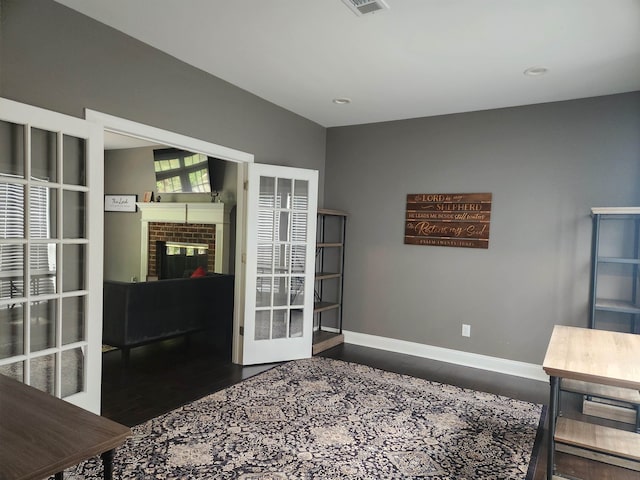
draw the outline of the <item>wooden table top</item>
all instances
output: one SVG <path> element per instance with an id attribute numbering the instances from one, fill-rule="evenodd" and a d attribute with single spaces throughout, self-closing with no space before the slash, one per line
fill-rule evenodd
<path id="1" fill-rule="evenodd" d="M 593 329 L 555 325 L 543 364 L 543 369 L 548 375 L 585 381 L 589 382 L 640 390 L 640 335 Z"/>
<path id="2" fill-rule="evenodd" d="M 84 460 L 118 447 L 131 433 L 130 428 L 122 425 L 73 405 L 8 377 L 0 375 L 0 480 L 40 480 L 77 464 Z"/>

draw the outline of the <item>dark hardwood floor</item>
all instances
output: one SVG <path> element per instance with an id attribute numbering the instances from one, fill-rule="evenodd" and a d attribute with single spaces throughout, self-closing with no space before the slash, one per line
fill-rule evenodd
<path id="1" fill-rule="evenodd" d="M 212 349 L 205 339 L 195 336 L 188 343 L 184 337 L 132 349 L 128 366 L 123 364 L 119 350 L 103 353 L 103 415 L 125 425 L 133 426 L 266 370 L 274 365 L 245 367 L 234 365 L 224 356 Z M 541 382 L 390 352 L 352 345 L 342 345 L 324 352 L 322 356 L 368 365 L 376 368 L 476 390 L 488 392 L 546 405 L 548 401 L 548 383 Z M 556 454 L 558 471 L 569 478 L 608 480 L 640 480 L 640 472 L 619 468 L 569 455 Z M 568 416 L 580 418 L 578 395 L 563 394 L 562 411 Z M 544 480 L 546 473 L 546 428 L 537 460 L 534 480 Z M 628 425 L 615 425 L 629 430 Z M 612 422 L 598 421 L 607 425 Z"/>

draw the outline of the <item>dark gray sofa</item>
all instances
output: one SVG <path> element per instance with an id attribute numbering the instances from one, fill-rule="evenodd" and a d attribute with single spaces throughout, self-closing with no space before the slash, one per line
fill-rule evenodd
<path id="1" fill-rule="evenodd" d="M 104 280 L 103 331 L 103 343 L 122 349 L 123 357 L 128 362 L 129 349 L 143 344 L 206 330 L 214 346 L 228 356 L 231 350 L 234 295 L 234 275 L 210 274 L 205 277 L 174 279 L 134 283 Z"/>

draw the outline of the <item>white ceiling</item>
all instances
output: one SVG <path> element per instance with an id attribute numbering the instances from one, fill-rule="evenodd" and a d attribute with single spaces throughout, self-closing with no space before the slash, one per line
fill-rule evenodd
<path id="1" fill-rule="evenodd" d="M 184 61 L 326 127 L 366 123 L 556 101 L 640 90 L 640 0 L 386 0 L 391 9 L 358 17 L 339 0 L 56 0 Z M 547 75 L 531 77 L 522 72 L 533 65 L 549 68 Z M 338 106 L 331 101 L 337 97 L 349 97 L 353 103 Z"/>

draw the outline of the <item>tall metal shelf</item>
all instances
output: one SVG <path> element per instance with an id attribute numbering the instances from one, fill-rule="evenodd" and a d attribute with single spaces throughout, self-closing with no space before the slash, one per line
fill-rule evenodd
<path id="1" fill-rule="evenodd" d="M 345 340 L 342 331 L 342 300 L 344 281 L 344 250 L 346 231 L 346 222 L 347 214 L 342 211 L 326 209 L 319 209 L 318 213 L 315 274 L 313 355 L 340 344 Z"/>
<path id="2" fill-rule="evenodd" d="M 593 224 L 592 239 L 590 290 L 590 306 L 589 327 L 594 328 L 626 331 L 628 333 L 640 333 L 640 207 L 608 207 L 606 208 L 592 208 L 592 220 Z"/>

